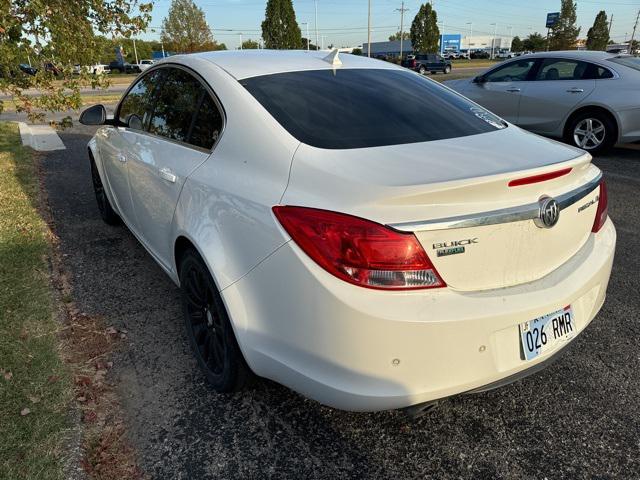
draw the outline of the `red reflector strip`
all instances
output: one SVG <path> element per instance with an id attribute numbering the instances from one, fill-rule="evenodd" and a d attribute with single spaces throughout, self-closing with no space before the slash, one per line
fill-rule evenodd
<path id="1" fill-rule="evenodd" d="M 512 187 L 525 185 L 542 182 L 560 177 L 565 175 L 572 171 L 572 167 L 563 169 L 552 172 L 511 180 L 508 184 L 509 187 Z"/>

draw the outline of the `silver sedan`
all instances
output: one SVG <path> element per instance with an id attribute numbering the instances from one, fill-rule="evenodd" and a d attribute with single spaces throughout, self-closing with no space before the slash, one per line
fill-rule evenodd
<path id="1" fill-rule="evenodd" d="M 449 81 L 445 84 L 512 123 L 537 133 L 563 139 L 567 142 L 593 153 L 599 153 L 618 143 L 640 141 L 640 58 L 593 51 L 564 51 L 560 52 L 545 52 L 527 55 L 500 64 L 475 78 Z"/>

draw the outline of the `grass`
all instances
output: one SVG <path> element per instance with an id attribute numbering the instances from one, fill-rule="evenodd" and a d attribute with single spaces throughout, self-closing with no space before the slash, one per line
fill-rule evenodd
<path id="1" fill-rule="evenodd" d="M 49 279 L 47 260 L 50 250 L 49 231 L 39 212 L 39 185 L 32 150 L 22 147 L 16 124 L 0 122 L 0 479 L 51 479 L 62 478 L 62 456 L 61 445 L 65 431 L 69 426 L 68 406 L 72 390 L 70 376 L 60 356 L 55 301 Z"/>
<path id="2" fill-rule="evenodd" d="M 489 67 L 498 63 L 503 60 L 478 59 L 456 59 L 451 61 L 455 69 L 457 67 L 476 67 L 480 68 L 485 67 Z"/>

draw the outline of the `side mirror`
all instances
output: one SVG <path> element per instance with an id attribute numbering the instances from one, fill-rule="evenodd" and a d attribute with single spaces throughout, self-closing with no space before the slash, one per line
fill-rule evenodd
<path id="1" fill-rule="evenodd" d="M 103 105 L 99 104 L 90 107 L 84 110 L 81 114 L 79 120 L 81 124 L 88 125 L 104 125 L 106 122 L 106 110 Z"/>
<path id="2" fill-rule="evenodd" d="M 480 76 L 476 76 L 473 80 L 473 83 L 481 84 L 486 83 L 486 78 L 482 75 L 478 75 Z"/>

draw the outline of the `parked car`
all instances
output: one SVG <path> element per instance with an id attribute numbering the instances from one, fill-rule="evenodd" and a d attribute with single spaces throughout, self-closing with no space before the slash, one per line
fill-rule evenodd
<path id="1" fill-rule="evenodd" d="M 142 59 L 138 64 L 140 71 L 144 71 L 150 67 L 155 63 L 154 60 L 150 59 Z"/>
<path id="2" fill-rule="evenodd" d="M 502 59 L 509 59 L 514 58 L 515 54 L 508 50 L 500 50 L 495 54 L 495 58 Z"/>
<path id="3" fill-rule="evenodd" d="M 349 410 L 378 410 L 410 407 L 415 415 L 439 398 L 503 385 L 543 367 L 590 324 L 604 302 L 615 249 L 616 230 L 607 216 L 607 196 L 604 179 L 588 153 L 523 131 L 438 83 L 393 64 L 339 53 L 247 50 L 174 56 L 149 68 L 127 90 L 110 119 L 100 104 L 82 112 L 81 123 L 101 126 L 88 145 L 91 172 L 100 215 L 109 225 L 123 221 L 180 289 L 187 336 L 200 369 L 217 391 L 240 390 L 254 374 L 275 380 L 326 405 Z M 590 337 L 577 345 L 589 356 Z"/>
<path id="4" fill-rule="evenodd" d="M 92 65 L 82 66 L 79 64 L 75 64 L 73 69 L 73 73 L 78 75 L 83 70 L 94 75 L 100 75 L 105 73 L 104 65 L 100 64 L 96 64 Z"/>
<path id="5" fill-rule="evenodd" d="M 489 59 L 490 57 L 490 53 L 484 50 L 476 50 L 472 52 L 471 51 L 470 58 L 473 59 Z"/>
<path id="6" fill-rule="evenodd" d="M 30 65 L 22 63 L 23 64 L 19 64 L 19 70 L 29 75 L 36 75 L 36 74 L 38 70 Z"/>
<path id="7" fill-rule="evenodd" d="M 112 61 L 109 65 L 109 70 L 112 74 L 114 72 L 131 74 L 129 73 L 141 73 L 141 68 L 136 64 L 132 64 L 125 62 L 124 63 L 116 61 Z"/>
<path id="8" fill-rule="evenodd" d="M 618 142 L 622 143 L 640 141 L 640 104 L 638 93 L 640 82 L 640 58 L 594 51 L 568 51 L 564 52 L 543 52 L 520 57 L 512 61 L 503 63 L 472 79 L 454 80 L 445 84 L 510 122 L 537 133 L 558 138 L 595 154 L 605 151 Z"/>
<path id="9" fill-rule="evenodd" d="M 451 61 L 444 58 L 438 54 L 417 54 L 411 58 L 407 57 L 407 59 L 402 62 L 402 66 L 413 70 L 423 74 L 429 72 L 433 74 L 440 72 L 447 74 L 451 72 L 452 66 Z"/>

